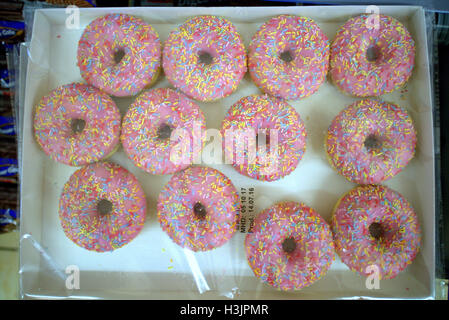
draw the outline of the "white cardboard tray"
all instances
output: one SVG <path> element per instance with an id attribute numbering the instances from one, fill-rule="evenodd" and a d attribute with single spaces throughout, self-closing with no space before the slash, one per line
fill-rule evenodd
<path id="1" fill-rule="evenodd" d="M 252 36 L 261 24 L 274 16 L 287 13 L 306 16 L 315 20 L 332 42 L 338 28 L 350 17 L 365 12 L 365 6 L 340 6 L 334 7 L 204 8 L 153 8 L 81 9 L 79 29 L 67 29 L 64 24 L 68 16 L 64 9 L 36 10 L 32 39 L 29 52 L 24 111 L 21 201 L 21 220 L 20 273 L 22 298 L 60 298 L 64 297 L 95 298 L 203 299 L 208 298 L 278 299 L 381 298 L 433 298 L 435 270 L 434 235 L 434 161 L 431 92 L 427 48 L 425 15 L 422 7 L 380 7 L 380 13 L 396 17 L 406 25 L 416 42 L 416 62 L 412 77 L 405 88 L 383 96 L 384 100 L 397 103 L 409 111 L 414 120 L 418 134 L 417 154 L 404 171 L 384 184 L 403 194 L 413 205 L 421 222 L 423 235 L 422 249 L 413 264 L 395 279 L 381 281 L 379 290 L 367 290 L 364 278 L 351 271 L 337 258 L 328 273 L 314 285 L 297 292 L 280 292 L 262 283 L 253 274 L 246 261 L 243 242 L 245 234 L 239 232 L 224 246 L 210 252 L 196 254 L 179 249 L 161 230 L 157 221 L 155 208 L 159 192 L 171 176 L 153 176 L 135 167 L 121 149 L 110 159 L 122 165 L 135 174 L 146 192 L 148 205 L 147 220 L 142 232 L 128 245 L 111 253 L 90 252 L 77 246 L 65 237 L 58 219 L 58 200 L 64 184 L 76 169 L 50 160 L 39 148 L 34 138 L 32 122 L 34 105 L 46 94 L 58 86 L 76 81 L 83 81 L 76 63 L 77 43 L 85 26 L 95 18 L 111 12 L 133 14 L 152 24 L 164 42 L 171 31 L 190 17 L 205 14 L 221 15 L 234 22 L 247 48 Z M 327 80 L 315 94 L 303 100 L 290 103 L 299 113 L 305 123 L 308 135 L 306 154 L 296 170 L 284 179 L 274 182 L 260 182 L 240 175 L 229 165 L 211 165 L 230 177 L 237 189 L 254 187 L 255 213 L 281 200 L 302 201 L 314 208 L 329 222 L 333 207 L 340 196 L 355 186 L 333 170 L 327 162 L 323 145 L 324 136 L 329 125 L 338 112 L 357 99 L 343 95 Z M 226 98 L 213 103 L 198 103 L 205 114 L 208 128 L 220 128 L 221 122 L 228 108 L 243 96 L 259 92 L 247 73 L 236 92 Z M 68 265 L 77 265 L 80 270 L 80 289 L 68 290 L 65 285 Z M 116 101 L 123 115 L 134 98 L 117 98 Z M 165 77 L 160 77 L 155 87 L 171 87 Z"/>

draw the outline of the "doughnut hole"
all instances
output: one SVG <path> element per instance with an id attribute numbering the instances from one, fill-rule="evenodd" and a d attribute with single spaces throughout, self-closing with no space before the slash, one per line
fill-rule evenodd
<path id="1" fill-rule="evenodd" d="M 113 203 L 106 199 L 101 199 L 97 204 L 97 213 L 102 216 L 103 216 L 107 215 L 111 213 L 113 209 Z"/>
<path id="2" fill-rule="evenodd" d="M 198 52 L 198 63 L 201 64 L 206 65 L 206 66 L 211 64 L 214 62 L 214 58 L 212 54 L 204 50 L 202 50 Z"/>
<path id="3" fill-rule="evenodd" d="M 157 131 L 157 139 L 160 140 L 166 140 L 170 138 L 172 133 L 173 129 L 169 124 L 165 123 L 164 123 L 160 125 Z"/>
<path id="4" fill-rule="evenodd" d="M 381 55 L 380 48 L 376 45 L 369 45 L 366 50 L 366 58 L 368 62 L 374 63 L 380 60 Z"/>
<path id="5" fill-rule="evenodd" d="M 113 60 L 115 65 L 119 64 L 122 60 L 126 54 L 125 50 L 123 48 L 119 48 L 113 52 Z"/>
<path id="6" fill-rule="evenodd" d="M 207 211 L 204 205 L 200 202 L 196 202 L 193 207 L 193 212 L 196 217 L 200 219 L 205 219 L 206 215 L 207 215 Z"/>
<path id="7" fill-rule="evenodd" d="M 375 134 L 369 134 L 365 139 L 363 143 L 364 147 L 369 151 L 375 152 L 379 152 L 382 148 L 383 146 L 383 142 L 381 137 Z"/>
<path id="8" fill-rule="evenodd" d="M 288 49 L 281 51 L 279 54 L 279 58 L 286 63 L 288 63 L 292 62 L 295 58 L 295 54 L 292 49 Z"/>
<path id="9" fill-rule="evenodd" d="M 270 143 L 270 137 L 268 129 L 265 130 L 260 132 L 256 134 L 256 147 L 258 148 L 261 146 L 266 146 L 266 149 L 269 149 Z"/>
<path id="10" fill-rule="evenodd" d="M 384 237 L 385 233 L 385 229 L 380 222 L 374 222 L 369 225 L 368 229 L 370 236 L 377 240 L 378 240 Z"/>
<path id="11" fill-rule="evenodd" d="M 285 239 L 284 240 L 282 243 L 282 249 L 285 253 L 290 254 L 295 251 L 297 246 L 296 243 L 295 239 L 293 237 L 289 237 Z"/>
<path id="12" fill-rule="evenodd" d="M 86 122 L 84 119 L 78 118 L 73 118 L 72 120 L 71 118 L 70 124 L 71 130 L 74 135 L 81 133 L 84 129 L 86 124 Z"/>

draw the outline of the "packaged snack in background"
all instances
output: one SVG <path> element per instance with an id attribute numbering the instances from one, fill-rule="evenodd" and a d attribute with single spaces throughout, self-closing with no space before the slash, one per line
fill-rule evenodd
<path id="1" fill-rule="evenodd" d="M 18 201 L 17 190 L 17 185 L 9 183 L 0 183 L 0 233 L 4 233 L 12 231 L 16 229 L 19 223 L 18 216 L 18 207 L 17 205 Z"/>
<path id="2" fill-rule="evenodd" d="M 25 23 L 22 21 L 16 21 L 0 20 L 0 41 L 13 42 L 18 42 L 23 41 L 24 36 L 25 32 Z"/>
<path id="3" fill-rule="evenodd" d="M 4 233 L 12 231 L 16 229 L 18 225 L 17 217 L 18 215 L 18 211 L 13 209 L 0 209 L 0 233 Z"/>
<path id="4" fill-rule="evenodd" d="M 15 136 L 16 134 L 14 118 L 10 116 L 0 116 L 0 136 Z"/>
<path id="5" fill-rule="evenodd" d="M 8 89 L 14 86 L 14 83 L 9 75 L 8 69 L 4 68 L 3 68 L 1 69 L 0 70 L 0 87 Z"/>
<path id="6" fill-rule="evenodd" d="M 11 183 L 17 183 L 18 171 L 17 148 L 15 141 L 15 139 L 5 137 L 0 139 L 0 182 Z M 3 130 L 2 126 L 0 126 L 0 130 Z M 0 198 L 0 202 L 1 200 L 4 198 Z"/>

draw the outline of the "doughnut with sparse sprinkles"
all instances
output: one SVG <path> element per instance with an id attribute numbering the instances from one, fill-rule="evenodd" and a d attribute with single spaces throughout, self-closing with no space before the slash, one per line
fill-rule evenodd
<path id="1" fill-rule="evenodd" d="M 190 97 L 202 101 L 213 101 L 227 96 L 234 92 L 246 72 L 246 52 L 242 40 L 235 27 L 231 22 L 221 17 L 211 16 L 199 16 L 189 20 L 170 33 L 163 50 L 163 69 L 168 80 L 174 86 Z"/>
<path id="2" fill-rule="evenodd" d="M 232 165 L 240 173 L 257 180 L 268 181 L 278 180 L 289 174 L 295 169 L 305 153 L 307 135 L 303 121 L 295 109 L 285 101 L 266 95 L 253 95 L 245 97 L 236 102 L 229 110 L 222 123 L 222 133 L 224 144 L 224 151 L 226 155 L 230 155 Z M 254 143 L 251 148 L 251 137 Z M 262 142 L 264 135 L 266 142 Z M 251 154 L 257 155 L 254 159 Z"/>
<path id="3" fill-rule="evenodd" d="M 350 105 L 340 112 L 332 122 L 328 130 L 325 147 L 330 164 L 342 175 L 350 181 L 360 184 L 376 184 L 391 178 L 401 172 L 414 156 L 417 137 L 413 122 L 406 110 L 394 104 L 371 99 L 364 99 Z"/>
<path id="4" fill-rule="evenodd" d="M 336 250 L 342 261 L 352 270 L 366 276 L 372 275 L 376 269 L 381 279 L 393 279 L 412 262 L 419 251 L 421 240 L 421 231 L 417 216 L 410 204 L 401 194 L 385 186 L 379 185 L 363 185 L 352 189 L 339 200 L 334 208 L 331 225 Z"/>
<path id="5" fill-rule="evenodd" d="M 151 25 L 136 17 L 123 14 L 109 14 L 92 21 L 85 29 L 78 44 L 77 63 L 83 78 L 90 84 L 103 90 L 109 94 L 116 96 L 130 96 L 135 95 L 146 87 L 151 85 L 155 82 L 160 71 L 161 61 L 161 44 L 158 34 Z"/>
<path id="6" fill-rule="evenodd" d="M 263 210 L 255 219 L 252 233 L 248 233 L 245 240 L 246 254 L 249 264 L 255 275 L 264 282 L 277 289 L 285 291 L 290 290 L 298 290 L 311 285 L 325 275 L 334 261 L 335 254 L 330 227 L 316 211 L 302 203 L 292 202 L 280 202 L 267 209 Z"/>
<path id="7" fill-rule="evenodd" d="M 198 105 L 183 94 L 167 88 L 159 88 L 146 91 L 139 95 L 129 108 L 123 120 L 121 139 L 124 150 L 136 166 L 150 173 L 159 175 L 175 173 L 191 165 L 197 152 L 200 152 L 205 139 L 203 133 L 206 128 L 204 115 Z M 185 147 L 181 156 L 177 159 L 175 152 L 181 144 Z M 198 150 L 194 151 L 196 146 Z"/>
<path id="8" fill-rule="evenodd" d="M 330 73 L 333 83 L 342 91 L 351 95 L 361 97 L 379 96 L 393 91 L 403 86 L 411 75 L 415 58 L 415 48 L 414 41 L 408 31 L 402 23 L 391 17 L 384 15 L 361 15 L 350 19 L 339 29 L 331 46 Z"/>
<path id="9" fill-rule="evenodd" d="M 54 160 L 72 166 L 80 166 L 107 158 L 118 148 L 121 122 L 121 115 L 113 100 L 105 93 L 89 85 L 78 83 L 71 83 L 57 88 L 42 98 L 36 107 L 34 119 L 34 132 L 37 141 L 45 153 Z"/>
<path id="10" fill-rule="evenodd" d="M 248 64 L 250 75 L 257 86 L 266 93 L 279 98 L 295 100 L 304 98 L 316 92 L 320 86 L 325 80 L 329 65 L 329 42 L 327 37 L 313 20 L 309 18 L 291 15 L 281 15 L 273 18 L 261 26 L 253 37 L 249 47 Z"/>
<path id="11" fill-rule="evenodd" d="M 158 199 L 157 208 L 158 220 L 163 230 L 177 245 L 195 251 L 207 251 L 222 246 L 233 236 L 237 229 L 238 213 L 240 209 L 240 203 L 238 194 L 230 179 L 220 172 L 212 168 L 194 166 L 174 174 L 170 180 L 163 188 Z"/>
<path id="12" fill-rule="evenodd" d="M 88 250 L 99 252 L 113 251 L 125 245 L 135 238 L 143 227 L 146 211 L 146 201 L 144 192 L 136 178 L 128 171 L 119 165 L 107 162 L 99 162 L 81 168 L 74 172 L 65 185 L 59 203 L 59 217 L 63 230 L 68 238 L 78 245 Z"/>

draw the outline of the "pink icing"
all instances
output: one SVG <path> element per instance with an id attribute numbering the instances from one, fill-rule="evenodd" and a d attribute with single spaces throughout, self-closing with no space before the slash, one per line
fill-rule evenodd
<path id="1" fill-rule="evenodd" d="M 155 80 L 160 68 L 161 48 L 159 37 L 151 25 L 138 18 L 123 14 L 110 14 L 93 20 L 85 29 L 78 44 L 78 64 L 83 78 L 89 83 L 114 96 L 130 96 L 136 94 Z M 125 54 L 118 63 L 114 57 L 121 51 Z"/>
<path id="2" fill-rule="evenodd" d="M 213 101 L 230 95 L 237 87 L 246 72 L 246 53 L 242 41 L 233 24 L 224 18 L 212 16 L 200 16 L 189 20 L 171 33 L 164 45 L 163 54 L 163 68 L 168 80 L 177 88 L 190 97 L 202 101 Z M 200 57 L 201 53 L 208 53 L 212 58 L 212 63 L 208 64 L 202 63 Z"/>
<path id="3" fill-rule="evenodd" d="M 338 172 L 354 183 L 364 184 L 379 183 L 397 175 L 407 165 L 414 155 L 417 138 L 412 119 L 404 109 L 394 104 L 368 99 L 356 102 L 347 107 L 337 115 L 329 127 L 326 144 L 326 149 L 330 163 Z M 374 148 L 367 147 L 366 143 L 372 136 L 377 140 L 378 146 Z"/>
<path id="4" fill-rule="evenodd" d="M 325 79 L 329 64 L 329 42 L 327 37 L 313 20 L 308 18 L 290 15 L 281 15 L 273 18 L 261 26 L 253 37 L 249 48 L 248 63 L 250 74 L 255 84 L 265 92 L 276 97 L 294 100 L 304 98 L 316 92 Z M 292 60 L 287 62 L 282 59 L 283 52 L 288 52 Z"/>
<path id="5" fill-rule="evenodd" d="M 71 83 L 57 88 L 42 98 L 36 107 L 34 121 L 35 138 L 46 154 L 56 161 L 73 166 L 80 166 L 100 160 L 109 155 L 116 147 L 119 142 L 121 116 L 113 100 L 105 93 L 93 87 L 78 83 Z M 85 128 L 79 133 L 73 133 L 71 124 L 73 119 L 81 119 L 85 121 Z"/>
<path id="6" fill-rule="evenodd" d="M 126 153 L 136 166 L 152 174 L 170 174 L 188 167 L 193 161 L 195 153 L 195 141 L 202 141 L 200 135 L 205 131 L 205 118 L 199 106 L 182 94 L 167 88 L 150 90 L 139 95 L 128 110 L 123 120 L 121 140 Z M 158 138 L 158 130 L 163 125 L 168 125 L 173 129 L 184 130 L 191 137 L 180 135 L 176 140 L 174 136 L 164 139 Z M 171 158 L 173 148 L 177 148 L 185 137 L 189 143 L 189 147 L 183 155 L 181 161 Z M 203 147 L 199 145 L 198 152 Z"/>
<path id="7" fill-rule="evenodd" d="M 146 201 L 144 192 L 136 178 L 124 168 L 116 164 L 105 162 L 100 162 L 83 167 L 75 172 L 64 186 L 60 201 L 59 215 L 62 227 L 67 237 L 80 246 L 86 249 L 99 252 L 111 251 L 121 247 L 133 240 L 143 227 L 146 211 Z M 97 204 L 102 198 L 112 202 L 112 211 L 104 216 L 97 211 Z"/>
<path id="8" fill-rule="evenodd" d="M 255 179 L 269 181 L 277 180 L 291 173 L 297 166 L 304 154 L 306 147 L 306 131 L 302 120 L 294 108 L 284 101 L 267 95 L 251 95 L 241 99 L 230 108 L 222 124 L 222 135 L 224 139 L 224 147 L 225 153 L 231 155 L 227 158 L 232 158 L 232 164 L 238 172 Z M 270 137 L 272 129 L 277 132 L 277 152 L 275 148 L 275 138 L 271 136 L 269 143 L 264 146 L 257 146 L 257 157 L 254 162 L 250 159 L 249 148 L 244 148 L 248 143 L 250 138 L 236 136 L 232 141 L 228 139 L 230 131 L 252 129 L 252 136 L 257 143 L 256 135 L 263 132 Z"/>
<path id="9" fill-rule="evenodd" d="M 268 284 L 280 290 L 298 290 L 310 285 L 320 279 L 329 269 L 334 259 L 334 246 L 329 225 L 311 208 L 302 203 L 290 202 L 281 202 L 261 212 L 255 220 L 252 233 L 248 233 L 245 240 L 246 252 L 249 264 L 255 275 Z M 294 251 L 285 251 L 283 243 L 288 239 L 292 239 L 295 243 Z"/>
<path id="10" fill-rule="evenodd" d="M 414 42 L 410 34 L 403 24 L 391 17 L 383 15 L 378 16 L 379 25 L 377 29 L 375 15 L 362 15 L 349 19 L 339 30 L 331 46 L 330 74 L 334 83 L 343 91 L 349 94 L 360 97 L 377 96 L 393 91 L 405 84 L 411 75 L 414 64 L 415 51 Z M 370 62 L 368 52 L 370 47 L 376 54 L 377 58 Z"/>
<path id="11" fill-rule="evenodd" d="M 366 185 L 356 187 L 341 198 L 334 211 L 332 219 L 332 229 L 336 250 L 341 259 L 351 270 L 356 271 L 366 276 L 371 275 L 377 269 L 382 279 L 391 279 L 395 277 L 408 265 L 413 261 L 419 250 L 421 239 L 421 232 L 417 217 L 413 209 L 407 200 L 397 192 L 381 185 Z M 372 223 L 379 223 L 383 230 L 383 236 L 377 239 L 371 235 L 369 228 Z"/>
<path id="12" fill-rule="evenodd" d="M 235 234 L 240 205 L 239 198 L 236 190 L 230 179 L 217 170 L 206 167 L 190 167 L 180 172 L 176 173 L 164 187 L 159 195 L 157 207 L 159 222 L 162 228 L 176 244 L 194 251 L 207 251 L 223 245 Z M 207 213 L 203 219 L 194 214 L 194 205 L 199 202 L 204 206 Z"/>

